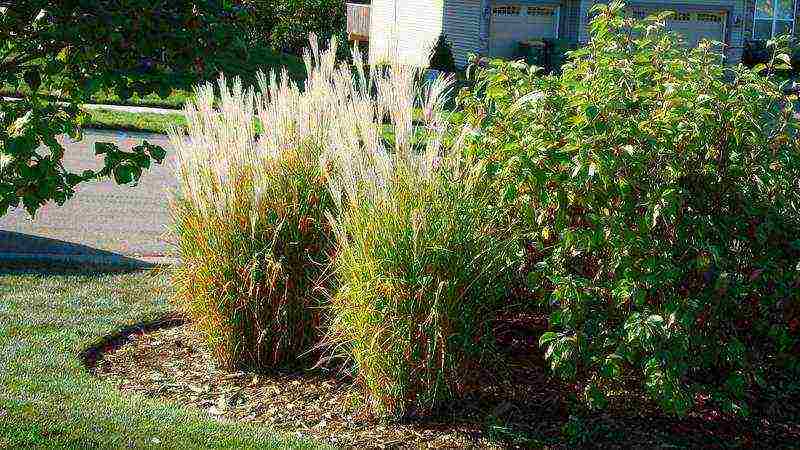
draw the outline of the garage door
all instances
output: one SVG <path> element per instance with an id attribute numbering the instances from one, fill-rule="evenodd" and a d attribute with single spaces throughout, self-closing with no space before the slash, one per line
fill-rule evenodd
<path id="1" fill-rule="evenodd" d="M 517 57 L 519 42 L 534 39 L 550 39 L 557 38 L 559 9 L 555 7 L 532 6 L 517 4 L 497 4 L 492 7 L 492 14 L 490 40 L 490 52 L 492 56 L 507 58 Z"/>
<path id="2" fill-rule="evenodd" d="M 686 44 L 690 46 L 695 46 L 704 39 L 712 41 L 725 42 L 725 29 L 727 18 L 725 12 L 697 12 L 677 11 L 672 16 L 667 19 L 667 28 L 681 35 Z M 659 10 L 638 8 L 630 8 L 629 13 L 635 17 L 640 18 L 659 13 Z"/>

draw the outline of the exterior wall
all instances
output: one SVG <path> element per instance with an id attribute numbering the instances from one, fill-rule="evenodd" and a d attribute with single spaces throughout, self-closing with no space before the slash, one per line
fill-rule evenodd
<path id="1" fill-rule="evenodd" d="M 745 40 L 752 36 L 753 6 L 754 0 L 666 0 L 662 1 L 648 0 L 635 1 L 628 1 L 628 5 L 633 6 L 673 9 L 683 11 L 727 11 L 726 35 L 725 39 L 727 45 L 726 54 L 730 62 L 738 62 L 741 57 Z M 581 24 L 579 36 L 579 42 L 584 45 L 589 39 L 588 31 L 589 11 L 593 5 L 602 2 L 602 0 L 581 0 Z"/>
<path id="2" fill-rule="evenodd" d="M 755 13 L 755 0 L 745 0 L 745 13 L 742 18 L 743 22 L 743 36 L 744 40 L 748 40 L 753 38 L 754 17 Z"/>
<path id="3" fill-rule="evenodd" d="M 588 25 L 591 17 L 589 17 L 592 6 L 599 2 L 596 0 L 580 0 L 579 11 L 578 36 L 578 44 L 584 44 L 588 42 Z"/>
<path id="4" fill-rule="evenodd" d="M 482 36 L 482 0 L 444 0 L 444 32 L 453 49 L 453 53 L 457 66 L 462 67 L 467 66 L 469 54 L 486 54 Z"/>
<path id="5" fill-rule="evenodd" d="M 452 47 L 455 60 L 459 67 L 465 67 L 470 53 L 484 54 L 484 48 L 481 37 L 481 0 L 372 0 L 372 20 L 370 36 L 370 63 L 377 64 L 391 61 L 418 66 L 427 66 L 431 50 L 442 33 L 446 35 Z"/>
<path id="6" fill-rule="evenodd" d="M 379 64 L 391 60 L 392 55 L 396 54 L 396 49 L 394 45 L 396 30 L 394 12 L 394 0 L 373 0 L 371 4 L 371 22 L 370 29 L 369 60 L 370 64 Z"/>
<path id="7" fill-rule="evenodd" d="M 441 33 L 446 34 L 451 45 L 457 65 L 463 68 L 467 63 L 469 54 L 488 55 L 491 6 L 496 3 L 505 3 L 505 0 L 372 0 L 370 43 L 370 63 L 378 63 L 392 61 L 421 66 L 427 66 L 429 52 Z M 730 62 L 737 62 L 741 57 L 746 40 L 752 39 L 755 0 L 632 0 L 627 3 L 632 6 L 659 8 L 671 8 L 684 11 L 723 11 L 727 13 L 726 33 L 727 55 Z M 561 5 L 559 38 L 584 44 L 588 41 L 589 11 L 593 5 L 607 0 L 514 0 L 514 3 L 533 4 Z M 800 37 L 800 0 L 796 0 L 795 35 Z"/>
<path id="8" fill-rule="evenodd" d="M 402 64 L 427 67 L 431 51 L 443 29 L 443 0 L 374 0 L 372 4 L 373 12 L 370 41 L 370 63 L 377 64 L 388 62 L 396 62 Z"/>
<path id="9" fill-rule="evenodd" d="M 562 2 L 561 13 L 561 22 L 559 26 L 559 38 L 572 42 L 578 42 L 581 20 L 580 8 L 581 2 L 580 0 L 565 0 Z"/>

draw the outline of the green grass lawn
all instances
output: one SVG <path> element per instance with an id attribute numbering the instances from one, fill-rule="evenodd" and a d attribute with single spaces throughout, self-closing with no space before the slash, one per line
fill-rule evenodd
<path id="1" fill-rule="evenodd" d="M 166 300 L 169 292 L 166 276 L 156 271 L 121 273 L 104 273 L 63 269 L 56 271 L 0 271 L 0 431 L 0 448 L 94 448 L 151 447 L 187 448 L 209 447 L 282 448 L 313 448 L 315 444 L 295 438 L 279 435 L 269 429 L 252 425 L 221 423 L 212 420 L 198 410 L 190 410 L 165 402 L 122 393 L 113 386 L 95 378 L 87 371 L 78 357 L 79 353 L 105 336 L 126 326 L 165 315 L 170 310 Z"/>
<path id="2" fill-rule="evenodd" d="M 98 109 L 88 110 L 90 118 L 83 126 L 87 128 L 134 131 L 165 134 L 171 126 L 179 127 L 187 125 L 186 118 L 180 114 L 133 113 Z M 394 137 L 391 125 L 383 125 L 383 138 L 389 142 L 393 142 Z"/>
<path id="3" fill-rule="evenodd" d="M 153 107 L 173 109 L 181 109 L 188 99 L 192 98 L 193 94 L 190 88 L 174 88 L 168 97 L 162 98 L 156 94 L 152 94 L 142 97 L 135 95 L 132 97 L 124 100 L 112 93 L 108 92 L 100 92 L 92 96 L 92 102 L 98 104 L 120 105 Z M 8 85 L 0 87 L 0 96 L 17 97 L 28 94 L 30 91 L 24 88 L 21 89 Z M 57 98 L 57 96 L 52 97 Z"/>
<path id="4" fill-rule="evenodd" d="M 95 109 L 88 111 L 90 118 L 84 125 L 87 128 L 121 130 L 147 132 L 165 134 L 171 126 L 179 127 L 187 125 L 185 117 L 179 113 L 171 114 L 137 113 Z"/>

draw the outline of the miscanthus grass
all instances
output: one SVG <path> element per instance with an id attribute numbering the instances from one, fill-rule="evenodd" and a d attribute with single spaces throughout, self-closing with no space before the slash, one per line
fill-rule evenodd
<path id="1" fill-rule="evenodd" d="M 172 203 L 182 265 L 175 270 L 176 301 L 206 336 L 222 363 L 274 366 L 326 349 L 329 355 L 345 358 L 377 415 L 397 416 L 430 409 L 474 386 L 478 367 L 486 360 L 491 344 L 490 324 L 502 307 L 504 288 L 514 250 L 514 232 L 495 209 L 478 164 L 462 156 L 463 130 L 451 129 L 444 110 L 454 82 L 449 76 L 425 82 L 420 71 L 409 67 L 368 68 L 356 49 L 350 65 L 337 63 L 335 42 L 323 52 L 313 38 L 305 58 L 309 78 L 302 88 L 290 82 L 286 75 L 259 76 L 258 90 L 245 89 L 238 81 L 219 80 L 217 103 L 212 85 L 197 89 L 197 100 L 187 105 L 187 138 L 173 131 L 180 187 Z M 421 123 L 415 121 L 415 109 L 422 110 Z M 387 121 L 394 137 L 385 139 Z M 327 266 L 334 277 L 325 278 Z"/>
<path id="2" fill-rule="evenodd" d="M 290 80 L 287 73 L 258 74 L 258 89 L 244 88 L 239 80 L 220 79 L 216 90 L 210 83 L 196 89 L 196 100 L 189 102 L 185 109 L 188 125 L 184 130 L 173 130 L 169 136 L 176 152 L 179 187 L 172 202 L 177 249 L 182 263 L 174 270 L 175 301 L 206 337 L 218 360 L 226 366 L 254 366 L 265 367 L 300 362 L 318 342 L 320 319 L 320 288 L 331 244 L 330 231 L 323 214 L 333 204 L 320 165 L 320 156 L 330 141 L 328 129 L 341 99 L 328 89 L 335 69 L 335 41 L 330 52 L 321 53 L 316 45 L 304 57 L 311 76 L 304 90 Z"/>
<path id="3" fill-rule="evenodd" d="M 369 404 L 378 415 L 396 417 L 430 410 L 475 387 L 480 365 L 488 360 L 492 344 L 491 324 L 503 306 L 505 286 L 516 248 L 513 230 L 493 206 L 493 199 L 482 182 L 480 165 L 462 157 L 461 146 L 466 131 L 450 129 L 443 110 L 454 80 L 446 77 L 423 83 L 420 71 L 399 67 L 368 72 L 357 66 L 358 79 L 349 101 L 340 109 L 343 119 L 332 123 L 332 144 L 322 156 L 335 208 L 329 216 L 337 244 L 333 266 L 337 287 L 330 300 L 326 345 L 350 361 L 357 381 L 364 389 Z M 394 131 L 395 140 L 390 144 L 376 136 L 376 125 L 388 118 Z M 422 109 L 423 122 L 416 130 L 411 115 L 415 106 Z"/>

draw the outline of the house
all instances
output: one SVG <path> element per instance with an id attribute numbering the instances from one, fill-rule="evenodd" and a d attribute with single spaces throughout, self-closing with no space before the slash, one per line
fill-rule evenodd
<path id="1" fill-rule="evenodd" d="M 452 46 L 457 65 L 466 66 L 469 54 L 509 58 L 517 56 L 519 42 L 534 39 L 557 39 L 579 44 L 588 41 L 588 25 L 592 6 L 602 0 L 372 0 L 370 7 L 369 43 L 371 64 L 394 60 L 406 64 L 426 66 L 430 48 L 442 32 L 446 35 Z M 663 1 L 633 0 L 628 2 L 628 13 L 641 18 L 666 9 L 677 12 L 668 20 L 667 27 L 681 34 L 690 46 L 704 39 L 725 42 L 726 55 L 730 61 L 739 61 L 747 40 L 765 40 L 788 31 L 797 34 L 796 18 L 800 15 L 800 0 L 669 0 Z"/>

